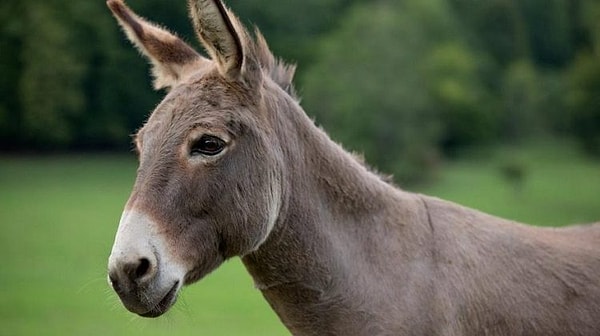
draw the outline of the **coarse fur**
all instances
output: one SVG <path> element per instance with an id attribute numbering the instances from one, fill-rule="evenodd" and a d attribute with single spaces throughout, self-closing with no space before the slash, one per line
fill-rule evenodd
<path id="1" fill-rule="evenodd" d="M 152 63 L 156 86 L 171 90 L 135 137 L 140 161 L 137 178 L 123 216 L 109 262 L 109 280 L 128 309 L 143 316 L 160 316 L 174 303 L 181 285 L 195 282 L 229 258 L 239 256 L 253 278 L 257 287 L 293 335 L 600 335 L 600 223 L 562 228 L 539 228 L 508 221 L 432 197 L 405 192 L 387 182 L 334 142 L 305 115 L 296 98 L 292 83 L 294 68 L 274 58 L 258 29 L 252 37 L 219 0 L 189 0 L 193 25 L 210 58 L 204 58 L 174 35 L 134 14 L 121 0 L 108 0 L 108 4 L 131 40 Z M 207 135 L 220 139 L 225 144 L 217 154 L 196 154 L 193 149 Z"/>

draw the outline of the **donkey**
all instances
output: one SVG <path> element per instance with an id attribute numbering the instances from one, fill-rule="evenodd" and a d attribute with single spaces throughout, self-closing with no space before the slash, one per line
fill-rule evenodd
<path id="1" fill-rule="evenodd" d="M 274 58 L 258 29 L 251 35 L 219 0 L 188 0 L 196 33 L 210 58 L 205 58 L 173 34 L 137 16 L 120 0 L 108 0 L 107 4 L 131 41 L 152 63 L 155 89 L 165 88 L 169 92 L 134 138 L 140 160 L 137 177 L 119 224 L 108 265 L 109 281 L 127 309 L 144 317 L 159 317 L 174 304 L 181 288 L 202 278 L 230 257 L 239 256 L 260 291 L 293 335 L 600 335 L 600 224 L 557 229 L 532 227 L 487 215 L 437 198 L 406 192 L 386 182 L 327 136 L 301 109 L 291 83 L 295 68 Z"/>

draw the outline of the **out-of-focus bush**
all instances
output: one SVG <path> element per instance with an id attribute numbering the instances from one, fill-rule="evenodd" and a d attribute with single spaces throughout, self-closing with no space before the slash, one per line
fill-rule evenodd
<path id="1" fill-rule="evenodd" d="M 594 155 L 600 156 L 600 57 L 589 54 L 584 54 L 579 57 L 576 62 L 570 73 L 570 88 L 567 101 L 571 120 L 572 133 L 576 136 L 586 151 Z"/>
<path id="2" fill-rule="evenodd" d="M 475 53 L 462 38 L 461 26 L 444 0 L 427 0 L 429 1 L 381 2 L 356 5 L 347 15 L 338 28 L 322 40 L 317 51 L 317 60 L 301 80 L 304 106 L 335 138 L 353 149 L 364 153 L 369 161 L 385 172 L 392 172 L 398 181 L 409 182 L 426 178 L 435 170 L 440 144 L 451 146 L 490 137 L 493 132 L 493 108 L 486 108 L 485 99 L 488 95 L 480 80 L 480 64 Z"/>

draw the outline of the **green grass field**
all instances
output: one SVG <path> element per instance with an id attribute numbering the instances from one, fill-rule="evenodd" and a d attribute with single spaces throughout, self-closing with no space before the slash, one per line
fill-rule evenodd
<path id="1" fill-rule="evenodd" d="M 230 261 L 199 283 L 185 289 L 173 310 L 164 317 L 151 320 L 140 318 L 126 311 L 106 283 L 106 263 L 120 214 L 135 175 L 136 161 L 132 156 L 70 156 L 66 157 L 17 158 L 0 156 L 0 252 L 2 259 L 0 270 L 0 335 L 289 335 L 270 309 L 237 259 Z M 535 224 L 558 225 L 570 222 L 587 222 L 600 219 L 600 162 L 587 160 L 566 146 L 553 144 L 536 146 L 518 151 L 500 151 L 445 165 L 436 182 L 419 190 L 499 215 Z M 503 180 L 498 168 L 505 159 L 516 155 L 527 173 L 522 190 L 518 192 Z"/>
<path id="2" fill-rule="evenodd" d="M 592 160 L 574 149 L 568 142 L 542 141 L 525 147 L 496 149 L 490 152 L 480 152 L 465 159 L 445 164 L 436 182 L 418 189 L 420 192 L 453 201 L 498 216 L 530 224 L 545 226 L 558 226 L 574 223 L 584 223 L 600 221 L 600 160 Z M 501 167 L 514 162 L 521 166 L 524 173 L 523 185 L 518 190 L 502 176 Z"/>

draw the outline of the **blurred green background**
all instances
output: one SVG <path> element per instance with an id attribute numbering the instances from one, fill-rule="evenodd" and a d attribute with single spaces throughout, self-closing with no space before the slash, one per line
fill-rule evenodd
<path id="1" fill-rule="evenodd" d="M 393 0 L 385 1 L 349 0 L 231 0 L 227 2 L 246 24 L 260 26 L 276 55 L 299 64 L 296 84 L 306 111 L 345 147 L 365 154 L 367 161 L 379 170 L 394 175 L 395 182 L 406 189 L 440 196 L 493 214 L 537 225 L 559 225 L 600 220 L 600 2 L 593 0 Z M 173 311 L 158 320 L 145 320 L 127 312 L 106 284 L 106 263 L 121 211 L 135 177 L 136 159 L 130 152 L 130 135 L 140 126 L 164 93 L 151 91 L 147 64 L 123 37 L 103 1 L 31 0 L 3 0 L 0 4 L 0 213 L 2 266 L 0 270 L 0 335 L 288 335 L 236 258 L 197 284 L 186 289 Z M 131 8 L 180 34 L 186 40 L 197 47 L 184 1 L 129 0 Z"/>

